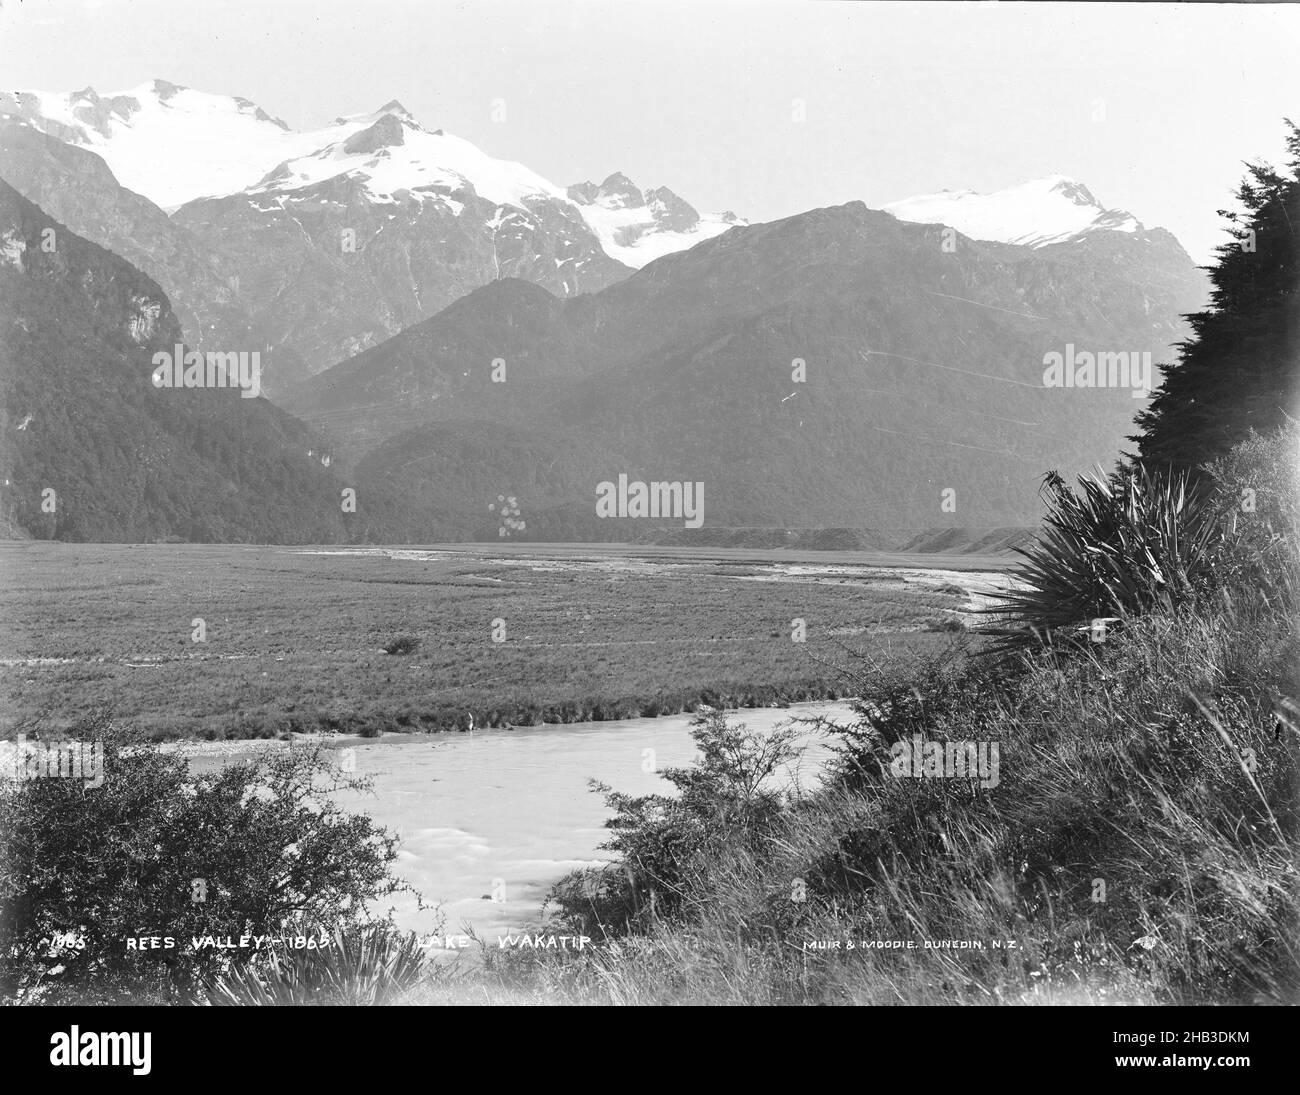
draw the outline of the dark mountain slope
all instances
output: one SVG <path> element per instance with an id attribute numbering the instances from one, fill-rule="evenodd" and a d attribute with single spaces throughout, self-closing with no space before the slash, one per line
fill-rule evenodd
<path id="1" fill-rule="evenodd" d="M 1102 233 L 1037 249 L 964 239 L 949 251 L 941 226 L 905 223 L 855 203 L 740 229 L 657 261 L 607 290 L 550 306 L 530 287 L 505 283 L 477 291 L 440 314 L 295 391 L 293 405 L 339 435 L 369 477 L 419 500 L 435 490 L 443 515 L 465 483 L 463 525 L 482 521 L 486 491 L 517 494 L 531 533 L 553 512 L 603 536 L 628 536 L 622 522 L 593 520 L 596 483 L 624 473 L 633 479 L 704 482 L 708 524 L 897 528 L 1021 526 L 1037 519 L 1039 478 L 1051 467 L 1069 473 L 1112 462 L 1141 403 L 1132 388 L 1045 388 L 1044 357 L 1051 352 L 1148 353 L 1158 363 L 1184 331 L 1180 315 L 1201 300 L 1202 276 L 1167 233 Z M 445 440 L 472 435 L 483 447 L 468 482 Z M 543 489 L 514 466 L 519 445 L 557 472 Z M 508 380 L 492 383 L 491 359 L 506 361 Z M 804 361 L 806 380 L 792 379 L 794 361 Z M 401 432 L 422 415 L 428 424 Z"/>
<path id="2" fill-rule="evenodd" d="M 603 288 L 632 271 L 606 254 L 573 205 L 537 197 L 507 207 L 480 196 L 468 182 L 451 189 L 441 184 L 399 189 L 391 196 L 375 197 L 368 173 L 341 174 L 309 186 L 296 186 L 285 164 L 251 191 L 189 202 L 174 213 L 174 221 L 232 258 L 241 271 L 238 289 L 259 337 L 269 344 L 295 346 L 301 353 L 304 367 L 292 375 L 285 370 L 277 380 L 278 390 L 350 357 L 437 313 L 474 289 L 503 276 L 524 278 L 563 296 Z M 345 152 L 374 151 L 376 165 L 419 128 L 389 113 L 340 148 Z"/>
<path id="3" fill-rule="evenodd" d="M 237 271 L 219 250 L 210 249 L 147 199 L 121 186 L 103 160 L 88 149 L 65 143 L 11 117 L 0 115 L 0 178 L 80 236 L 121 256 L 159 283 L 169 297 L 187 343 L 206 350 L 261 350 L 270 373 L 270 358 L 288 357 L 290 372 L 299 368 L 286 348 L 268 356 L 266 343 L 255 340 L 249 316 L 236 295 Z"/>
<path id="4" fill-rule="evenodd" d="M 40 539 L 146 541 L 173 535 L 195 540 L 332 541 L 347 539 L 349 518 L 340 511 L 340 483 L 308 452 L 320 446 L 306 427 L 262 399 L 244 399 L 238 391 L 155 387 L 152 381 L 154 352 L 172 351 L 181 339 L 181 328 L 158 284 L 122 259 L 75 234 L 0 181 L 0 468 L 4 472 L 0 508 L 8 520 Z M 40 248 L 47 228 L 57 235 L 55 251 Z"/>

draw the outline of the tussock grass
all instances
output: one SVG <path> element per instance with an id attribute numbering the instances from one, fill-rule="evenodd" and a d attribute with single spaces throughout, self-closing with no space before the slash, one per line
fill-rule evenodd
<path id="1" fill-rule="evenodd" d="M 1080 477 L 1078 494 L 1053 472 L 1044 479 L 1043 494 L 1049 506 L 1039 536 L 1015 550 L 1021 557 L 1018 587 L 999 596 L 1011 626 L 989 629 L 1000 637 L 1002 648 L 1016 649 L 1056 642 L 1089 641 L 1090 634 L 1080 634 L 1081 626 L 1098 619 L 1116 625 L 1146 611 L 1183 604 L 1207 586 L 1214 570 L 1223 536 L 1222 499 L 1208 486 L 1183 475 L 1162 475 L 1142 467 L 1107 477 L 1101 474 Z"/>

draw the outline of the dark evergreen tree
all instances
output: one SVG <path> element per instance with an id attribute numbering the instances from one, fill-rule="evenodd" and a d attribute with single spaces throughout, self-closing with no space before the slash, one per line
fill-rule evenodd
<path id="1" fill-rule="evenodd" d="M 1296 414 L 1300 389 L 1300 265 L 1297 260 L 1300 225 L 1300 128 L 1288 120 L 1289 175 L 1265 165 L 1251 165 L 1238 193 L 1243 212 L 1221 211 L 1233 239 L 1217 248 L 1217 264 L 1207 268 L 1213 284 L 1210 308 L 1188 316 L 1194 332 L 1180 347 L 1179 361 L 1166 369 L 1164 384 L 1137 420 L 1142 433 L 1129 439 L 1139 444 L 1138 461 L 1153 470 L 1167 466 L 1189 470 L 1225 453 L 1252 430 L 1268 433 Z"/>

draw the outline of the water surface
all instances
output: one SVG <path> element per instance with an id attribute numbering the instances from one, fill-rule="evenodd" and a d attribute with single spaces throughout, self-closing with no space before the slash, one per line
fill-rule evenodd
<path id="1" fill-rule="evenodd" d="M 340 792 L 339 801 L 349 809 L 366 812 L 402 837 L 396 872 L 420 890 L 427 902 L 440 902 L 449 933 L 469 926 L 485 939 L 536 924 L 544 896 L 554 882 L 570 871 L 611 857 L 597 847 L 610 836 L 602 824 L 610 814 L 601 796 L 586 789 L 592 777 L 633 795 L 672 789 L 654 770 L 689 764 L 697 752 L 689 734 L 690 715 L 424 736 L 355 745 L 356 773 L 374 778 L 374 795 Z M 852 713 L 844 703 L 811 703 L 782 708 L 747 709 L 730 714 L 754 730 L 768 730 L 793 718 L 821 715 L 848 722 Z M 821 736 L 804 731 L 805 750 L 797 769 L 785 775 L 811 787 L 828 752 Z M 423 933 L 435 930 L 436 916 L 417 910 L 414 900 L 403 896 L 395 901 L 399 925 Z"/>

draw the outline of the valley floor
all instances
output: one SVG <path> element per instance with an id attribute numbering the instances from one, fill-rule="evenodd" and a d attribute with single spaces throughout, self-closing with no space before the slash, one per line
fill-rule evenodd
<path id="1" fill-rule="evenodd" d="M 33 541 L 0 545 L 0 675 L 6 702 L 0 731 L 63 729 L 95 710 L 132 724 L 154 738 L 248 738 L 319 732 L 352 733 L 463 729 L 472 715 L 479 726 L 574 722 L 672 714 L 704 702 L 719 706 L 763 706 L 845 695 L 840 669 L 851 650 L 866 651 L 883 665 L 949 643 L 1005 583 L 1009 557 L 579 544 L 448 545 L 417 548 L 71 544 Z M 405 653 L 383 652 L 402 639 Z"/>

